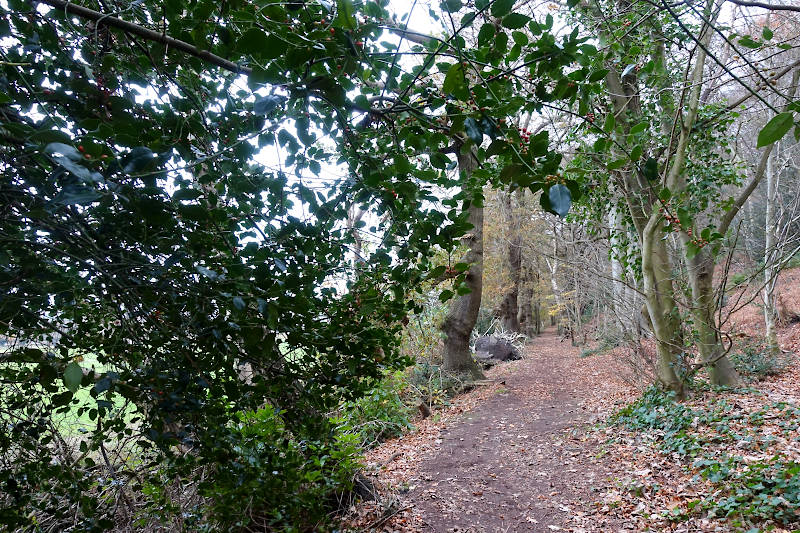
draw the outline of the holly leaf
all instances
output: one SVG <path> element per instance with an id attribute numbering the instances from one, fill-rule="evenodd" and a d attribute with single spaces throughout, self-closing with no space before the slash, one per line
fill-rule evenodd
<path id="1" fill-rule="evenodd" d="M 770 120 L 758 134 L 757 144 L 757 148 L 768 146 L 778 141 L 790 130 L 794 123 L 792 112 L 785 112 L 777 115 Z"/>
<path id="2" fill-rule="evenodd" d="M 562 184 L 558 184 L 551 186 L 548 192 L 548 198 L 551 209 L 563 219 L 568 213 L 571 206 L 572 197 L 568 187 Z"/>
<path id="3" fill-rule="evenodd" d="M 73 362 L 65 367 L 63 378 L 64 385 L 73 393 L 77 391 L 83 378 L 83 370 L 77 363 Z"/>
<path id="4" fill-rule="evenodd" d="M 444 93 L 449 94 L 461 99 L 465 96 L 466 89 L 466 85 L 464 73 L 464 69 L 461 63 L 454 63 L 448 70 L 443 83 L 442 89 Z"/>
<path id="5" fill-rule="evenodd" d="M 275 109 L 284 101 L 285 97 L 278 95 L 266 95 L 268 96 L 261 97 L 255 100 L 253 110 L 255 114 L 266 115 Z"/>
<path id="6" fill-rule="evenodd" d="M 470 117 L 464 120 L 465 131 L 468 136 L 476 145 L 480 145 L 483 140 L 483 133 L 477 121 L 474 118 Z"/>
<path id="7" fill-rule="evenodd" d="M 494 0 L 491 7 L 491 12 L 494 17 L 502 17 L 510 13 L 516 0 Z"/>
<path id="8" fill-rule="evenodd" d="M 528 16 L 518 13 L 512 13 L 503 18 L 501 25 L 509 29 L 518 29 L 523 27 L 527 24 L 530 19 Z"/>
<path id="9" fill-rule="evenodd" d="M 658 164 L 655 158 L 650 157 L 646 161 L 642 167 L 642 172 L 645 178 L 651 181 L 658 179 Z"/>
<path id="10" fill-rule="evenodd" d="M 354 13 L 354 8 L 352 0 L 337 0 L 337 17 L 336 22 L 341 26 L 351 30 L 355 30 L 357 26 L 357 22 Z"/>

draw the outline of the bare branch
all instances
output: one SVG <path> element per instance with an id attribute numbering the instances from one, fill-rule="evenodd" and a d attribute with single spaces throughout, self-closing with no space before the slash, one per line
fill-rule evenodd
<path id="1" fill-rule="evenodd" d="M 773 11 L 789 11 L 800 12 L 800 6 L 781 4 L 771 4 L 758 1 L 736 0 L 726 0 L 737 5 L 748 7 L 758 7 Z"/>

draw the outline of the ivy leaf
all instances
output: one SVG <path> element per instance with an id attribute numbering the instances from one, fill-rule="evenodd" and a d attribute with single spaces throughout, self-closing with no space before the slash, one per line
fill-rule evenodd
<path id="1" fill-rule="evenodd" d="M 765 147 L 774 143 L 781 139 L 791 128 L 794 123 L 792 112 L 785 112 L 777 115 L 770 120 L 758 134 L 757 143 L 757 148 Z"/>
<path id="2" fill-rule="evenodd" d="M 568 187 L 562 184 L 558 184 L 551 186 L 548 192 L 548 199 L 552 210 L 562 218 L 564 218 L 568 213 L 571 206 L 571 194 Z"/>
<path id="3" fill-rule="evenodd" d="M 453 291 L 449 290 L 445 290 L 440 293 L 439 298 L 440 302 L 445 302 L 452 298 L 454 294 Z"/>
<path id="4" fill-rule="evenodd" d="M 68 390 L 75 394 L 80 385 L 83 377 L 83 370 L 77 363 L 72 362 L 66 366 L 63 376 L 63 381 Z"/>

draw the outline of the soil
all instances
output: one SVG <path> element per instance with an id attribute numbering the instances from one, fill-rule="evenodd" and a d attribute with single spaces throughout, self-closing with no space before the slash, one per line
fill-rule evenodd
<path id="1" fill-rule="evenodd" d="M 371 530 L 400 531 L 459 532 L 617 531 L 626 527 L 620 519 L 606 513 L 602 498 L 614 485 L 619 473 L 615 471 L 613 459 L 604 454 L 600 435 L 591 430 L 593 423 L 609 410 L 609 403 L 635 392 L 620 382 L 612 360 L 599 356 L 581 359 L 579 350 L 549 331 L 530 344 L 523 360 L 499 365 L 488 372 L 494 386 L 477 393 L 477 402 L 466 398 L 452 417 L 381 447 L 372 457 L 376 465 L 382 465 L 378 480 L 401 489 L 400 500 L 393 503 L 396 512 L 389 520 L 373 522 Z M 396 449 L 387 459 L 384 454 Z"/>

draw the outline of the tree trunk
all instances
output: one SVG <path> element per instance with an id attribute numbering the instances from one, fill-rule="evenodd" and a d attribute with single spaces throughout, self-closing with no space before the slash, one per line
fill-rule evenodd
<path id="1" fill-rule="evenodd" d="M 518 316 L 519 310 L 519 305 L 518 301 L 519 297 L 521 259 L 521 240 L 519 235 L 515 235 L 510 240 L 508 246 L 508 260 L 511 277 L 511 285 L 504 297 L 500 305 L 500 318 L 502 327 L 507 331 L 518 333 L 520 330 L 520 325 Z"/>
<path id="2" fill-rule="evenodd" d="M 510 286 L 499 306 L 499 316 L 502 328 L 507 331 L 518 333 L 520 330 L 518 301 L 519 297 L 521 273 L 521 238 L 519 228 L 519 216 L 516 209 L 512 193 L 506 192 L 500 194 L 503 204 L 504 216 L 509 237 L 507 249 L 507 259 L 510 276 Z"/>
<path id="3" fill-rule="evenodd" d="M 662 237 L 658 228 L 659 216 L 653 215 L 643 231 L 642 254 L 642 269 L 646 299 L 646 306 L 649 314 L 656 343 L 658 358 L 657 372 L 659 381 L 664 387 L 676 392 L 679 397 L 685 396 L 684 382 L 677 376 L 680 362 L 680 355 L 683 349 L 683 340 L 680 315 L 674 296 L 674 290 L 672 284 L 672 275 L 666 242 Z"/>
<path id="4" fill-rule="evenodd" d="M 519 308 L 518 319 L 520 332 L 528 336 L 532 336 L 535 331 L 533 308 L 532 299 L 533 301 L 533 289 L 531 285 L 530 267 L 521 268 L 519 303 Z"/>
<path id="5" fill-rule="evenodd" d="M 777 199 L 777 178 L 772 161 L 773 157 L 769 157 L 767 161 L 766 173 L 767 187 L 765 225 L 764 276 L 765 283 L 762 293 L 766 331 L 766 340 L 769 351 L 774 354 L 779 352 L 777 333 L 777 308 L 775 298 L 775 289 L 777 277 L 777 268 L 776 261 L 779 255 L 777 248 L 777 224 L 775 210 Z"/>
<path id="6" fill-rule="evenodd" d="M 461 239 L 468 249 L 461 261 L 471 264 L 466 276 L 465 284 L 472 291 L 467 294 L 454 296 L 447 315 L 441 327 L 445 337 L 443 355 L 443 368 L 447 371 L 460 374 L 468 374 L 475 379 L 484 379 L 483 374 L 472 356 L 469 344 L 471 333 L 476 324 L 481 302 L 483 263 L 483 208 L 471 201 L 468 211 L 468 221 L 474 228 Z M 477 161 L 472 149 L 465 154 L 458 150 L 458 165 L 466 181 L 477 166 Z"/>
<path id="7" fill-rule="evenodd" d="M 701 357 L 701 361 L 708 364 L 711 383 L 720 386 L 741 386 L 741 379 L 727 356 L 723 355 L 724 351 L 715 316 L 718 306 L 713 284 L 714 256 L 705 249 L 687 261 L 687 268 L 692 295 L 692 313 L 697 336 L 697 346 Z"/>

